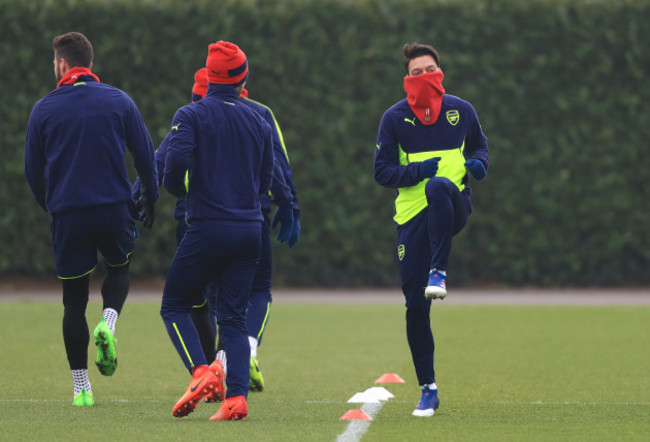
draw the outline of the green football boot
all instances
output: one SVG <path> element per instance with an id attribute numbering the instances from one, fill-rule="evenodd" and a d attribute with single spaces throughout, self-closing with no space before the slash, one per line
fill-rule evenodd
<path id="1" fill-rule="evenodd" d="M 82 389 L 82 391 L 74 397 L 73 402 L 73 406 L 92 406 L 94 405 L 94 401 L 92 393 L 88 393 L 85 389 Z"/>
<path id="2" fill-rule="evenodd" d="M 117 358 L 115 345 L 117 341 L 103 317 L 100 322 L 94 330 L 94 339 L 97 350 L 96 364 L 101 374 L 105 376 L 111 376 L 115 371 L 118 363 Z"/>
<path id="3" fill-rule="evenodd" d="M 262 374 L 259 369 L 258 362 L 255 358 L 251 357 L 250 360 L 250 388 L 249 386 L 250 391 L 254 391 L 259 392 L 263 391 L 264 387 L 264 380 Z"/>

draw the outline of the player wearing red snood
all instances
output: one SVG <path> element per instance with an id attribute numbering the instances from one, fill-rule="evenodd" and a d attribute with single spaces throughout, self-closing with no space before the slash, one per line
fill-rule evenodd
<path id="1" fill-rule="evenodd" d="M 379 184 L 396 190 L 395 217 L 398 239 L 397 247 L 402 288 L 406 301 L 407 337 L 419 383 L 422 388 L 421 399 L 412 415 L 425 417 L 433 415 L 439 404 L 433 361 L 434 342 L 430 324 L 431 299 L 443 299 L 446 295 L 446 275 L 452 239 L 465 225 L 472 211 L 468 172 L 478 181 L 486 177 L 488 165 L 488 146 L 475 111 L 470 103 L 445 93 L 442 83 L 443 77 L 438 53 L 432 46 L 415 43 L 403 46 L 404 63 L 407 73 L 403 85 L 408 96 L 385 111 L 378 131 L 374 162 L 374 177 Z"/>

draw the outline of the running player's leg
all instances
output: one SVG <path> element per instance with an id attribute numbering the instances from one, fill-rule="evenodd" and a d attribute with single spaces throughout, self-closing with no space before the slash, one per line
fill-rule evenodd
<path id="1" fill-rule="evenodd" d="M 230 262 L 221 275 L 217 303 L 217 318 L 220 338 L 228 358 L 228 373 L 226 380 L 228 388 L 226 394 L 227 398 L 240 395 L 247 397 L 249 387 L 250 351 L 246 327 L 246 313 L 252 282 L 259 258 L 261 249 L 261 236 L 259 226 L 242 223 L 242 226 L 234 226 L 229 229 L 228 240 L 225 249 L 231 251 Z"/>
<path id="2" fill-rule="evenodd" d="M 430 256 L 427 239 L 427 214 L 425 210 L 403 225 L 398 227 L 398 251 L 399 267 L 403 292 L 406 299 L 406 321 L 407 337 L 413 360 L 419 384 L 436 382 L 433 367 L 434 341 L 430 325 L 430 308 L 431 302 L 424 297 L 424 287 L 426 286 Z"/>
<path id="3" fill-rule="evenodd" d="M 163 294 L 161 314 L 171 340 L 186 367 L 193 377 L 187 390 L 174 407 L 173 414 L 177 417 L 182 417 L 192 412 L 200 400 L 207 395 L 212 394 L 215 389 L 223 389 L 223 383 L 208 368 L 206 359 L 197 330 L 192 321 L 190 312 L 194 306 L 203 302 L 203 288 L 212 280 L 218 277 L 221 265 L 218 259 L 218 253 L 220 246 L 215 229 L 211 228 L 207 222 L 194 222 L 188 229 L 171 264 Z"/>
<path id="4" fill-rule="evenodd" d="M 115 372 L 117 365 L 116 340 L 114 336 L 118 317 L 121 313 L 130 289 L 130 260 L 135 244 L 135 222 L 127 203 L 119 203 L 105 206 L 98 211 L 98 216 L 96 220 L 95 239 L 97 247 L 104 257 L 106 268 L 106 272 L 101 289 L 103 304 L 102 318 L 94 330 L 94 338 L 97 349 L 97 356 L 96 363 L 100 372 L 104 375 L 109 376 Z"/>
<path id="5" fill-rule="evenodd" d="M 250 391 L 262 391 L 264 388 L 264 380 L 259 367 L 257 352 L 258 347 L 261 343 L 269 318 L 272 300 L 271 290 L 272 282 L 272 250 L 270 230 L 270 221 L 268 212 L 262 211 L 265 216 L 265 220 L 262 226 L 262 248 L 260 259 L 253 281 L 251 293 L 246 318 L 246 325 L 251 353 L 250 366 Z"/>
<path id="6" fill-rule="evenodd" d="M 89 292 L 89 276 L 96 264 L 96 251 L 92 243 L 91 232 L 92 223 L 87 222 L 92 218 L 92 211 L 88 209 L 77 209 L 52 216 L 52 238 L 57 274 L 62 281 L 64 311 L 63 322 L 63 335 L 66 352 L 74 383 L 74 395 L 73 405 L 82 406 L 94 404 L 91 387 L 88 376 L 87 365 L 89 333 L 85 315 Z"/>
<path id="7" fill-rule="evenodd" d="M 448 266 L 453 236 L 462 230 L 466 224 L 471 210 L 471 204 L 467 195 L 461 193 L 456 185 L 448 179 L 443 177 L 434 177 L 428 181 L 425 188 L 428 204 L 428 234 L 430 243 L 431 259 L 429 270 L 429 277 L 425 291 L 425 295 L 430 299 L 443 298 L 447 295 L 446 283 Z"/>
<path id="8" fill-rule="evenodd" d="M 79 406 L 93 405 L 91 384 L 89 380 L 87 367 L 89 336 L 89 331 L 85 315 L 89 294 L 89 275 L 78 278 L 62 280 L 64 313 L 63 320 L 63 335 L 66 353 L 73 379 L 74 387 L 73 404 Z"/>
<path id="9" fill-rule="evenodd" d="M 426 285 L 430 259 L 431 256 L 427 239 L 427 211 L 424 210 L 405 224 L 398 227 L 398 255 L 402 289 L 406 299 L 406 325 L 407 339 L 411 353 L 418 382 L 421 387 L 423 397 L 431 397 L 435 388 L 435 398 L 437 402 L 437 387 L 435 383 L 434 358 L 435 345 L 430 322 L 430 313 L 431 301 L 424 296 L 424 286 Z M 429 408 L 431 401 L 424 403 L 421 396 L 418 408 L 414 411 L 414 415 L 428 416 L 433 415 L 433 408 Z M 427 410 L 419 410 L 421 402 Z"/>

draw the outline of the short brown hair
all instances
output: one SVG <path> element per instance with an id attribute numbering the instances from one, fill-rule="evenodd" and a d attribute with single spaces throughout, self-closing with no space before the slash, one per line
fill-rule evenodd
<path id="1" fill-rule="evenodd" d="M 417 43 L 406 43 L 402 49 L 404 57 L 403 63 L 405 68 L 408 74 L 408 67 L 411 60 L 422 56 L 429 55 L 433 57 L 437 65 L 440 66 L 440 58 L 438 53 L 434 47 L 430 45 L 423 44 Z"/>
<path id="2" fill-rule="evenodd" d="M 94 57 L 93 48 L 90 42 L 82 33 L 76 32 L 70 32 L 54 38 L 52 43 L 56 59 L 65 59 L 70 67 L 90 67 Z"/>

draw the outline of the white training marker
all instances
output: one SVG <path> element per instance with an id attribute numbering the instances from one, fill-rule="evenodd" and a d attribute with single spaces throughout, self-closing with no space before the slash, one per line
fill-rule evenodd
<path id="1" fill-rule="evenodd" d="M 376 404 L 380 403 L 380 401 L 374 394 L 370 394 L 363 392 L 358 392 L 346 402 L 349 403 L 366 403 L 370 404 L 372 403 Z"/>
<path id="2" fill-rule="evenodd" d="M 394 398 L 394 395 L 387 390 L 386 388 L 382 387 L 372 387 L 367 389 L 364 393 L 371 395 L 375 397 L 379 400 L 381 401 L 385 401 L 389 399 Z"/>

